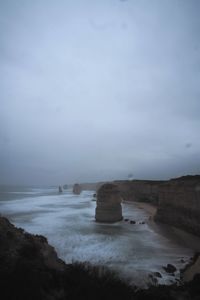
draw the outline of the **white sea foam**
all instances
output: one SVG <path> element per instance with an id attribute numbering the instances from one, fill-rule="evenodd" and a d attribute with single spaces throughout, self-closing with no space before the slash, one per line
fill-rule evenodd
<path id="1" fill-rule="evenodd" d="M 121 222 L 113 224 L 99 224 L 95 222 L 94 218 L 96 202 L 91 201 L 93 192 L 89 191 L 82 192 L 80 196 L 73 195 L 69 190 L 63 194 L 40 196 L 0 202 L 0 207 L 1 213 L 7 216 L 16 225 L 32 233 L 45 235 L 49 241 L 56 249 L 59 256 L 67 262 L 78 261 L 86 261 L 95 264 L 105 265 L 112 269 L 117 270 L 122 277 L 139 285 L 143 285 L 148 279 L 148 273 L 157 271 L 161 273 L 163 277 L 160 282 L 169 283 L 174 278 L 164 272 L 162 266 L 171 263 L 180 268 L 180 258 L 184 256 L 187 257 L 192 254 L 190 250 L 181 247 L 156 232 L 146 224 L 140 225 L 132 225 L 126 222 Z M 125 217 L 133 220 L 140 221 L 146 220 L 148 216 L 144 211 L 129 203 L 130 204 L 123 204 L 123 213 Z"/>

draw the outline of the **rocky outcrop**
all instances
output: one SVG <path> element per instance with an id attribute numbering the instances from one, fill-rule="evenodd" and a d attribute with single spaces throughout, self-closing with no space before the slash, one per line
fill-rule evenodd
<path id="1" fill-rule="evenodd" d="M 68 189 L 68 185 L 66 184 L 64 184 L 63 187 L 63 189 Z"/>
<path id="2" fill-rule="evenodd" d="M 59 186 L 58 190 L 60 194 L 61 193 L 63 192 L 62 186 Z"/>
<path id="3" fill-rule="evenodd" d="M 198 175 L 196 176 L 186 176 L 175 179 L 170 180 L 159 187 L 159 202 L 155 220 L 175 226 L 197 235 L 200 236 L 200 176 Z"/>
<path id="4" fill-rule="evenodd" d="M 97 204 L 95 217 L 96 221 L 101 222 L 108 222 L 112 223 L 114 222 L 121 221 L 122 219 L 122 215 L 121 198 L 120 193 L 116 185 L 112 184 L 103 184 L 98 191 L 97 196 Z"/>
<path id="5" fill-rule="evenodd" d="M 73 193 L 77 195 L 79 195 L 80 194 L 82 190 L 81 185 L 76 183 L 75 185 L 74 183 L 73 189 Z"/>
<path id="6" fill-rule="evenodd" d="M 68 299 L 73 300 L 80 300 L 84 299 L 91 300 L 95 299 L 98 300 L 114 300 L 118 299 L 131 300 L 148 300 L 152 299 L 163 300 L 174 300 L 178 299 L 183 300 L 199 300 L 200 290 L 200 278 L 199 274 L 195 275 L 194 280 L 181 286 L 172 285 L 168 286 L 152 286 L 145 290 L 135 288 L 129 286 L 117 278 L 116 275 L 103 268 L 95 267 L 78 263 L 70 264 L 67 265 L 58 258 L 54 248 L 49 245 L 45 237 L 41 236 L 28 234 L 21 229 L 15 228 L 7 219 L 0 217 L 0 297 L 4 300 L 64 300 Z"/>
<path id="7" fill-rule="evenodd" d="M 189 282 L 189 281 L 193 280 L 193 279 L 196 274 L 200 274 L 200 253 L 196 253 L 192 258 L 190 263 L 187 265 L 186 266 L 182 273 L 182 277 L 185 282 Z"/>
<path id="8" fill-rule="evenodd" d="M 157 221 L 178 227 L 184 230 L 197 235 L 200 236 L 200 174 L 195 176 L 185 176 L 178 178 L 165 181 L 140 180 L 122 181 L 117 181 L 113 182 L 118 186 L 122 198 L 126 201 L 148 202 L 157 206 L 157 212 L 154 220 Z"/>
<path id="9" fill-rule="evenodd" d="M 86 299 L 105 299 L 109 300 L 113 299 L 117 299 L 118 295 L 122 299 L 131 299 L 133 290 L 119 279 L 114 278 L 112 272 L 100 270 L 98 267 L 93 267 L 89 265 L 75 263 L 66 265 L 63 261 L 59 259 L 53 247 L 49 245 L 46 238 L 42 236 L 29 234 L 15 227 L 5 218 L 0 217 L 0 299 L 5 300 L 58 300 L 75 299 L 79 300 Z"/>
<path id="10" fill-rule="evenodd" d="M 164 181 L 143 180 L 133 180 L 129 181 L 127 180 L 125 181 L 114 181 L 114 182 L 118 187 L 122 198 L 126 201 L 137 201 L 148 202 L 157 205 L 158 201 L 159 187 Z"/>

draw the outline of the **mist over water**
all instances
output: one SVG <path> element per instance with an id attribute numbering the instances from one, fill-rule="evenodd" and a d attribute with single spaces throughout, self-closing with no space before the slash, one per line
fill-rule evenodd
<path id="1" fill-rule="evenodd" d="M 174 278 L 166 273 L 161 267 L 170 263 L 174 264 L 178 269 L 184 265 L 180 263 L 181 258 L 187 259 L 192 253 L 192 251 L 177 244 L 156 232 L 147 224 L 133 225 L 123 221 L 113 224 L 103 224 L 95 222 L 94 216 L 95 212 L 96 202 L 92 200 L 93 191 L 84 191 L 78 196 L 72 194 L 71 190 L 67 190 L 62 194 L 58 194 L 57 189 L 53 188 L 47 189 L 34 189 L 29 189 L 30 195 L 26 194 L 26 198 L 16 199 L 13 190 L 1 195 L 0 208 L 1 214 L 8 217 L 16 226 L 24 228 L 28 232 L 36 234 L 41 234 L 47 237 L 50 244 L 54 246 L 60 258 L 69 263 L 76 261 L 87 262 L 97 265 L 105 266 L 116 271 L 123 278 L 127 281 L 139 285 L 145 285 L 148 281 L 148 275 L 152 272 L 160 272 L 163 277 L 160 281 L 162 283 L 170 283 Z M 137 221 L 148 221 L 149 215 L 143 210 L 131 203 L 123 203 L 123 213 L 124 217 Z M 5 197 L 10 194 L 14 194 L 13 199 Z M 20 196 L 23 196 L 24 190 Z"/>

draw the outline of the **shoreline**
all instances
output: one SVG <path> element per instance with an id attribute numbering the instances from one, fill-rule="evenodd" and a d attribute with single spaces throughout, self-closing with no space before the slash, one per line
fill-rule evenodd
<path id="1" fill-rule="evenodd" d="M 144 209 L 148 214 L 149 212 L 150 221 L 152 218 L 152 221 L 157 211 L 157 207 L 154 205 L 149 203 L 143 202 L 129 201 L 125 201 L 126 204 L 126 202 L 129 203 L 133 203 L 140 209 Z"/>
<path id="2" fill-rule="evenodd" d="M 131 299 L 139 300 L 160 299 L 170 299 L 168 300 L 181 299 L 185 300 L 192 299 L 199 299 L 199 290 L 200 277 L 197 277 L 193 280 L 180 286 L 175 284 L 167 285 L 161 285 L 153 282 L 147 289 L 140 289 L 135 285 L 131 286 L 126 283 L 116 276 L 116 273 L 109 271 L 106 267 L 102 269 L 98 266 L 93 266 L 89 264 L 75 262 L 71 264 L 67 264 L 58 257 L 54 248 L 50 245 L 45 237 L 40 235 L 35 235 L 28 233 L 22 229 L 16 227 L 5 218 L 0 217 L 0 234 L 2 243 L 0 245 L 1 263 L 0 274 L 3 281 L 0 282 L 1 294 L 6 299 L 12 300 L 17 299 L 30 299 L 35 300 L 42 299 L 44 300 L 57 299 L 63 300 L 68 299 L 95 299 L 99 300 L 103 299 L 107 300 L 118 299 L 130 300 Z"/>
<path id="3" fill-rule="evenodd" d="M 200 238 L 179 228 L 167 224 L 163 224 L 159 222 L 155 222 L 154 219 L 155 213 L 156 215 L 157 208 L 156 206 L 148 203 L 142 202 L 135 202 L 135 201 L 131 203 L 133 203 L 139 208 L 140 208 L 146 211 L 149 215 L 148 225 L 156 232 L 160 234 L 173 242 L 177 243 L 177 244 L 192 250 L 193 251 L 193 255 L 187 263 L 183 269 L 180 269 L 180 273 L 183 281 L 186 282 L 191 281 L 194 277 L 195 275 L 200 274 Z"/>
<path id="4" fill-rule="evenodd" d="M 182 245 L 194 251 L 195 252 L 200 252 L 200 239 L 199 237 L 187 232 L 187 231 L 181 229 L 170 225 L 154 221 L 154 217 L 157 211 L 157 206 L 154 205 L 149 203 L 143 202 L 129 201 L 123 202 L 125 203 L 132 203 L 137 206 L 137 208 L 145 210 L 149 216 L 148 225 L 152 227 L 155 231 L 168 238 L 171 239 L 177 243 Z"/>

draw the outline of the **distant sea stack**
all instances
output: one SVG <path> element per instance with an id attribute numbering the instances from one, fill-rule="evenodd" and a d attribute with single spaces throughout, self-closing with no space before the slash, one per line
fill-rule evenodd
<path id="1" fill-rule="evenodd" d="M 68 189 L 68 185 L 66 184 L 64 184 L 63 187 L 63 189 Z"/>
<path id="2" fill-rule="evenodd" d="M 120 221 L 123 219 L 122 215 L 121 198 L 120 193 L 117 186 L 113 184 L 103 184 L 99 189 L 97 195 L 97 204 L 95 218 L 97 222 L 105 222 L 112 223 Z"/>
<path id="3" fill-rule="evenodd" d="M 197 235 L 200 236 L 200 174 L 195 176 L 185 176 L 178 178 L 170 180 L 160 186 L 159 191 L 159 203 L 155 220 L 180 228 Z"/>
<path id="4" fill-rule="evenodd" d="M 75 185 L 74 183 L 73 189 L 73 193 L 77 195 L 79 195 L 80 194 L 82 190 L 81 185 L 76 183 Z"/>

